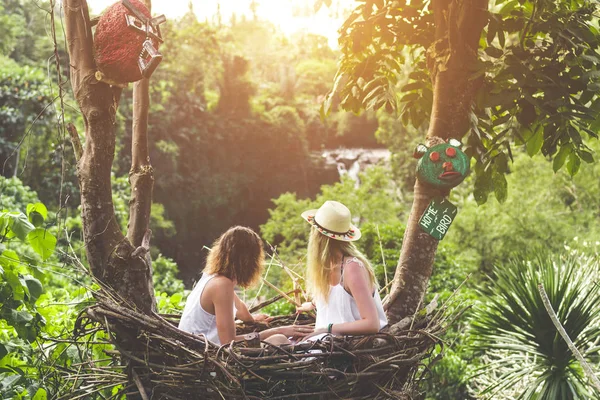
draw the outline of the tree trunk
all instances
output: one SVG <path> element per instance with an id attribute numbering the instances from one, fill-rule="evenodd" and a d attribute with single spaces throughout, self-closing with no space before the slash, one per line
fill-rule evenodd
<path id="1" fill-rule="evenodd" d="M 96 68 L 93 56 L 93 39 L 86 0 L 64 0 L 64 9 L 66 24 L 66 35 L 70 58 L 72 87 L 84 118 L 85 126 L 85 145 L 82 155 L 77 134 L 70 131 L 78 159 L 77 171 L 81 193 L 83 231 L 88 262 L 93 275 L 101 284 L 112 287 L 120 296 L 124 302 L 128 302 L 141 311 L 150 314 L 156 310 L 149 252 L 150 230 L 148 229 L 152 196 L 153 174 L 148 155 L 147 128 L 149 102 L 147 78 L 135 84 L 134 89 L 132 163 L 130 182 L 132 189 L 128 235 L 124 236 L 116 220 L 112 199 L 111 172 L 115 149 L 115 116 L 121 92 L 120 88 L 98 81 L 95 76 Z M 111 328 L 117 348 L 133 353 L 143 353 L 145 344 L 139 342 L 137 329 L 125 326 L 115 326 Z M 147 398 L 146 392 L 152 385 L 145 365 L 131 361 L 127 369 L 129 380 L 137 387 L 142 398 Z"/>
<path id="2" fill-rule="evenodd" d="M 122 89 L 95 80 L 96 67 L 93 57 L 93 41 L 86 0 L 64 0 L 64 9 L 66 24 L 66 34 L 70 59 L 70 69 L 73 91 L 82 112 L 85 124 L 85 144 L 83 153 L 77 165 L 77 171 L 81 193 L 82 219 L 87 258 L 93 275 L 103 283 L 112 287 L 121 295 L 124 300 L 132 303 L 143 312 L 156 310 L 151 277 L 151 269 L 146 257 L 147 252 L 138 250 L 142 239 L 137 244 L 123 235 L 115 217 L 112 199 L 111 180 L 111 172 L 115 149 L 115 116 Z M 139 185 L 134 188 L 132 208 L 145 197 L 151 199 L 151 185 Z M 148 228 L 149 212 L 130 222 L 130 232 L 146 232 Z"/>
<path id="3" fill-rule="evenodd" d="M 431 146 L 453 138 L 460 140 L 469 130 L 469 115 L 475 94 L 481 82 L 481 79 L 470 79 L 475 71 L 478 59 L 477 52 L 480 35 L 487 22 L 487 0 L 432 0 L 432 6 L 434 15 L 436 39 L 427 52 L 427 59 L 433 86 L 433 103 L 429 127 L 426 138 L 427 145 Z M 394 278 L 390 295 L 385 305 L 389 323 L 394 323 L 415 312 L 421 305 L 432 271 L 438 241 L 424 232 L 418 225 L 418 221 L 432 199 L 436 196 L 446 196 L 446 193 L 427 187 L 417 180 L 414 189 L 414 200 L 404 236 L 402 250 Z"/>

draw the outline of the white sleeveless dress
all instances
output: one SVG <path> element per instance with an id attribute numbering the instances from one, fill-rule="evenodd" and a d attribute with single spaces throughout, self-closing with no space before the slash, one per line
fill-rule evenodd
<path id="1" fill-rule="evenodd" d="M 188 296 L 179 324 L 178 328 L 184 331 L 194 334 L 204 334 L 209 341 L 221 345 L 218 334 L 216 323 L 216 317 L 202 308 L 200 300 L 204 289 L 206 285 L 217 274 L 203 274 L 200 280 Z M 234 319 L 237 311 L 237 310 L 234 302 L 233 309 Z"/>
<path id="2" fill-rule="evenodd" d="M 327 303 L 322 299 L 315 299 L 316 309 L 317 313 L 316 318 L 315 328 L 327 328 L 330 323 L 336 324 L 356 321 L 362 319 L 355 300 L 346 290 L 343 286 L 343 267 L 342 270 L 342 276 L 339 284 L 330 287 L 329 297 Z M 373 295 L 380 327 L 381 330 L 388 324 L 378 291 L 376 289 Z M 363 263 L 355 257 L 346 259 L 343 263 L 357 262 L 364 267 Z M 309 340 L 316 340 L 314 337 Z"/>

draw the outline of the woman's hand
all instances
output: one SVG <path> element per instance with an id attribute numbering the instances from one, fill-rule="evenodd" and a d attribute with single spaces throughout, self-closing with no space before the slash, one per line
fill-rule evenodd
<path id="1" fill-rule="evenodd" d="M 315 309 L 315 305 L 311 302 L 305 302 L 301 304 L 301 306 L 296 308 L 296 312 L 299 313 L 303 312 L 307 312 L 311 311 Z"/>
<path id="2" fill-rule="evenodd" d="M 280 334 L 282 334 L 287 337 L 298 338 L 303 337 L 313 332 L 314 328 L 309 326 L 295 325 L 291 325 L 287 326 L 284 326 L 276 328 Z"/>
<path id="3" fill-rule="evenodd" d="M 272 321 L 273 319 L 274 318 L 270 316 L 265 314 L 252 314 L 252 315 L 254 322 L 259 322 L 268 323 Z"/>

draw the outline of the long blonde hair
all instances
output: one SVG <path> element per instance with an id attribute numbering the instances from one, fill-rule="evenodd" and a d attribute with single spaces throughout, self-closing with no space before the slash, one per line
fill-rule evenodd
<path id="1" fill-rule="evenodd" d="M 330 274 L 332 270 L 332 265 L 337 250 L 345 256 L 351 257 L 355 257 L 363 263 L 369 275 L 369 280 L 371 285 L 376 288 L 378 285 L 371 265 L 367 259 L 356 247 L 352 242 L 343 241 L 332 239 L 322 234 L 314 227 L 312 226 L 308 244 L 307 259 L 307 287 L 309 292 L 312 296 L 323 300 L 327 302 L 330 289 Z"/>

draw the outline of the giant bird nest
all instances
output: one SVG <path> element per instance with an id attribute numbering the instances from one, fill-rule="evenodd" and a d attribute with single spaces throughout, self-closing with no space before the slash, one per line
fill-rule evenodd
<path id="1" fill-rule="evenodd" d="M 442 344 L 440 336 L 451 323 L 446 305 L 436 308 L 436 300 L 413 317 L 407 318 L 377 334 L 365 336 L 327 336 L 322 340 L 279 347 L 263 342 L 261 347 L 248 347 L 244 341 L 218 346 L 201 337 L 177 330 L 176 316 L 141 313 L 118 297 L 112 290 L 104 288 L 96 295 L 97 303 L 86 310 L 79 319 L 76 328 L 76 336 L 103 331 L 116 348 L 105 351 L 113 360 L 102 368 L 93 362 L 82 363 L 75 380 L 72 397 L 88 398 L 85 392 L 99 385 L 110 386 L 118 381 L 127 382 L 120 393 L 143 399 L 415 399 L 418 382 L 428 370 L 427 365 L 431 363 L 436 346 Z M 277 316 L 268 327 L 292 324 L 314 324 L 314 318 L 308 315 Z M 267 329 L 265 324 L 246 324 L 238 323 L 238 334 Z"/>

